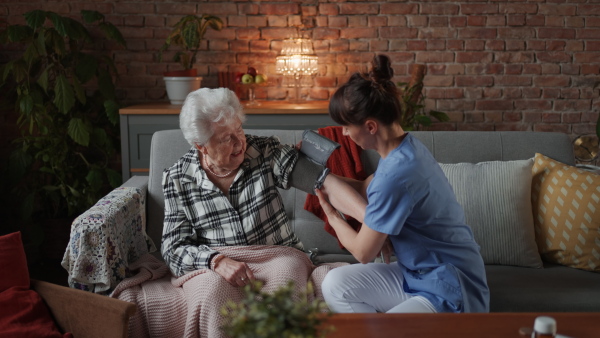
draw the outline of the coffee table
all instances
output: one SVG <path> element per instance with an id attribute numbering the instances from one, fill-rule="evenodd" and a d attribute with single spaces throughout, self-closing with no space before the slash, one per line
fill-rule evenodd
<path id="1" fill-rule="evenodd" d="M 499 337 L 505 338 L 516 337 L 524 337 L 519 334 L 520 327 L 532 327 L 536 317 L 541 315 L 553 317 L 556 321 L 559 334 L 575 338 L 600 338 L 600 313 L 499 313 L 477 314 L 445 314 L 335 314 L 328 319 L 325 325 L 331 324 L 337 329 L 328 335 L 327 338 L 378 337 L 434 337 L 438 338 Z"/>

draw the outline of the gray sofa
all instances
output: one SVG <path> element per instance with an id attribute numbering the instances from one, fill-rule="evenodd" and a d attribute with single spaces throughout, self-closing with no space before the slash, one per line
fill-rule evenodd
<path id="1" fill-rule="evenodd" d="M 578 270 L 567 267 L 545 263 L 542 268 L 536 268 L 498 264 L 485 264 L 491 295 L 491 312 L 575 312 L 600 311 L 600 274 Z M 562 162 L 574 165 L 573 149 L 569 138 L 566 134 L 523 132 L 411 132 L 428 147 L 439 163 L 451 164 L 462 163 L 475 163 L 487 161 L 513 161 L 530 159 L 538 152 Z M 166 130 L 155 133 L 152 140 L 150 172 L 148 177 L 135 176 L 125 183 L 124 187 L 136 187 L 146 191 L 147 232 L 158 248 L 162 232 L 163 210 L 164 203 L 161 182 L 162 170 L 171 165 L 190 148 L 179 130 Z M 318 248 L 318 261 L 337 261 L 356 262 L 348 252 L 339 248 L 337 241 L 323 229 L 323 222 L 311 213 L 303 209 L 306 193 L 293 188 L 286 191 L 281 191 L 286 209 L 294 229 L 306 248 Z M 269 136 L 277 135 L 283 143 L 296 144 L 301 138 L 302 130 L 245 130 L 249 134 Z M 364 151 L 362 155 L 363 164 L 368 173 L 374 172 L 379 157 L 374 151 Z M 463 207 L 472 211 L 488 208 L 476 201 Z M 480 244 L 483 251 L 495 248 L 495 243 Z M 476 236 L 484 236 L 486 229 L 477 229 Z"/>

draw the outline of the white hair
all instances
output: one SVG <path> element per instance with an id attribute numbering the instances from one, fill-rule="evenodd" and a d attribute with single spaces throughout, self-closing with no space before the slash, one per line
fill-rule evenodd
<path id="1" fill-rule="evenodd" d="M 214 132 L 214 124 L 226 125 L 234 122 L 235 118 L 238 117 L 243 124 L 246 118 L 242 106 L 234 92 L 226 88 L 218 88 L 214 89 L 206 88 L 201 88 L 187 95 L 181 110 L 179 120 L 181 129 L 185 138 L 190 145 L 205 145 L 212 136 Z"/>

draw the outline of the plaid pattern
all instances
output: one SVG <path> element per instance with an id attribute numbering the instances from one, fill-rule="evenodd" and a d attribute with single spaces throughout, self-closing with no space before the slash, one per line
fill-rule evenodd
<path id="1" fill-rule="evenodd" d="M 282 145 L 277 138 L 246 135 L 247 147 L 244 160 L 230 188 L 228 198 L 210 181 L 199 163 L 196 149 L 192 148 L 177 162 L 163 173 L 163 189 L 165 197 L 165 215 L 162 242 L 162 255 L 173 273 L 178 276 L 203 268 L 209 268 L 212 256 L 218 253 L 210 247 L 217 246 L 263 245 L 279 245 L 290 246 L 303 250 L 302 244 L 293 232 L 283 206 L 283 202 L 277 188 L 289 189 L 289 175 L 296 163 L 298 154 L 293 146 Z"/>

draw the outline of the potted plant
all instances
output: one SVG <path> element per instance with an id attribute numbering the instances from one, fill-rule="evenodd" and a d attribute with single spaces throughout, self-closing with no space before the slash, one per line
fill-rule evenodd
<path id="1" fill-rule="evenodd" d="M 299 337 L 313 338 L 324 337 L 336 329 L 326 324 L 327 316 L 331 315 L 325 303 L 317 299 L 310 301 L 308 295 L 315 294 L 312 284 L 308 282 L 307 289 L 300 296 L 301 300 L 294 300 L 293 296 L 295 289 L 292 280 L 272 293 L 262 292 L 262 282 L 256 281 L 245 286 L 244 291 L 245 297 L 238 303 L 229 300 L 221 309 L 221 313 L 225 319 L 225 323 L 221 328 L 226 335 L 232 337 L 245 337 L 250 338 L 257 337 L 282 337 L 286 338 Z"/>
<path id="2" fill-rule="evenodd" d="M 117 70 L 111 57 L 105 53 L 88 49 L 95 42 L 85 25 L 76 20 L 48 11 L 34 10 L 25 14 L 26 25 L 10 25 L 0 33 L 0 44 L 15 44 L 24 51 L 0 67 L 0 89 L 4 95 L 5 109 L 15 111 L 18 117 L 17 123 L 21 133 L 20 137 L 14 141 L 15 149 L 10 156 L 7 172 L 3 176 L 5 188 L 10 189 L 3 197 L 5 202 L 18 208 L 23 219 L 30 219 L 40 222 L 50 219 L 71 219 L 91 206 L 101 197 L 121 183 L 121 174 L 110 167 L 119 147 L 118 112 L 119 106 L 116 99 L 114 81 L 117 75 Z M 124 46 L 125 42 L 119 30 L 96 11 L 81 11 L 82 19 L 87 24 L 94 24 L 106 38 Z"/>
<path id="3" fill-rule="evenodd" d="M 423 79 L 425 75 L 425 66 L 417 64 L 413 66 L 410 83 L 405 83 L 403 82 L 396 84 L 403 89 L 400 90 L 400 101 L 402 112 L 400 123 L 403 129 L 407 131 L 417 130 L 421 126 L 429 127 L 432 123 L 431 116 L 441 122 L 449 121 L 449 118 L 447 114 L 443 112 L 432 110 L 427 114 L 424 109 L 425 107 L 424 103 L 425 97 L 422 93 L 423 85 Z"/>
<path id="4" fill-rule="evenodd" d="M 182 104 L 188 93 L 200 88 L 202 78 L 197 76 L 197 70 L 193 68 L 196 62 L 196 56 L 201 47 L 201 43 L 208 28 L 220 31 L 223 26 L 223 22 L 219 17 L 206 14 L 199 15 L 201 16 L 191 15 L 184 16 L 176 23 L 159 52 L 159 61 L 162 61 L 163 53 L 172 45 L 181 49 L 174 54 L 173 61 L 178 62 L 184 70 L 167 72 L 164 75 L 165 82 L 168 96 L 172 104 Z"/>

